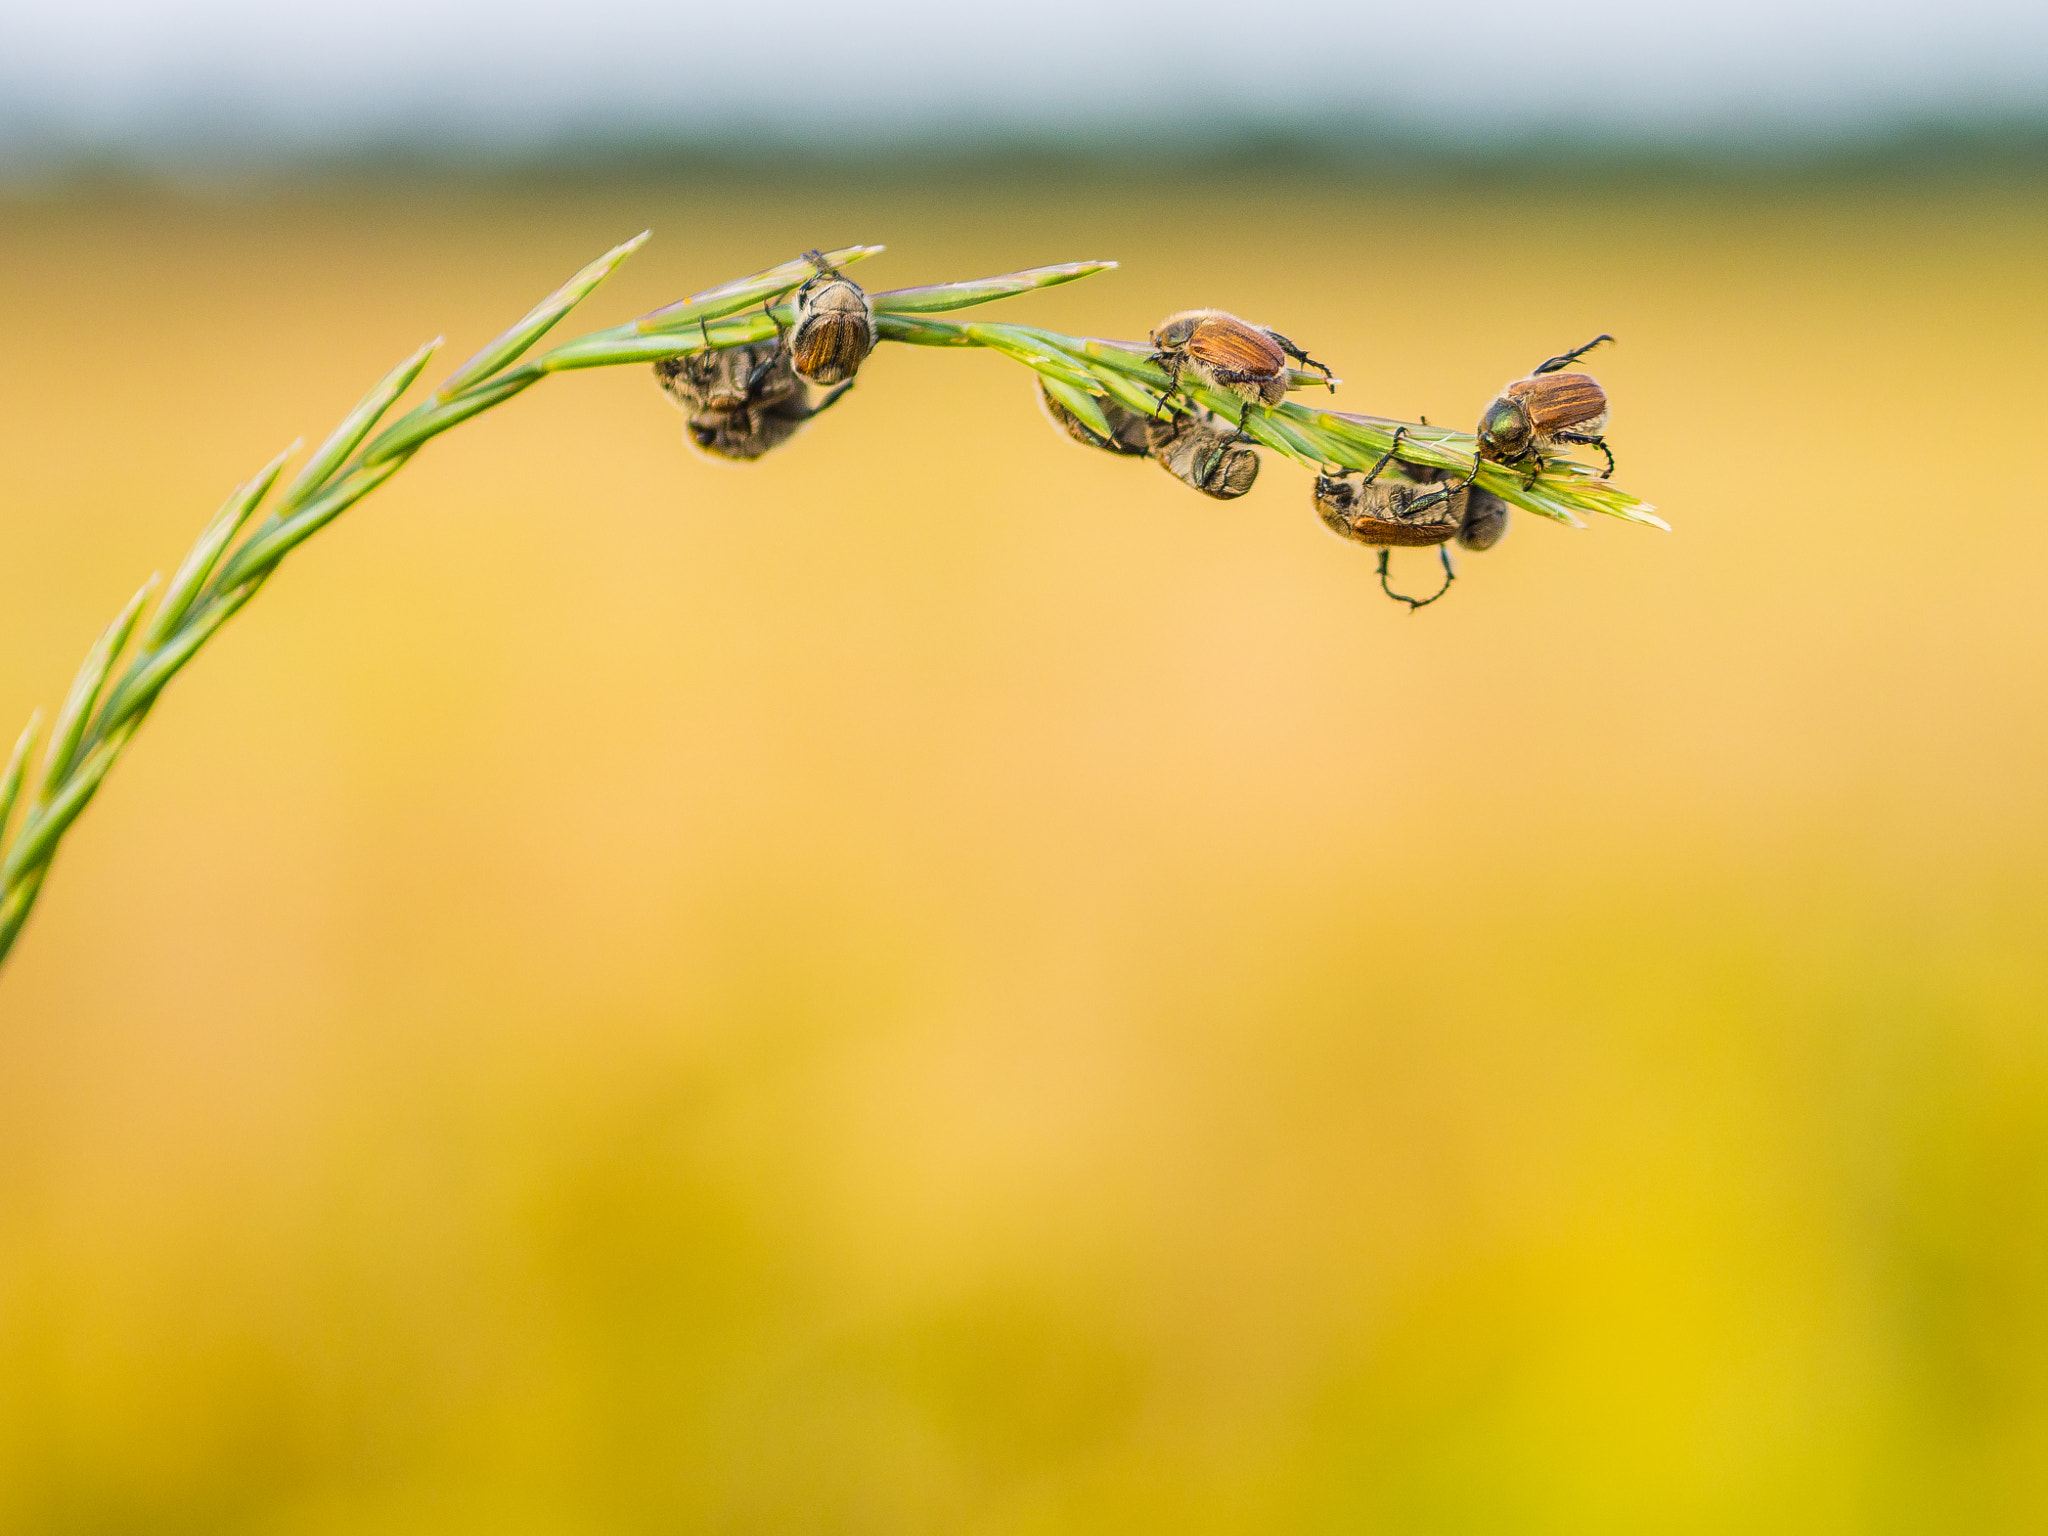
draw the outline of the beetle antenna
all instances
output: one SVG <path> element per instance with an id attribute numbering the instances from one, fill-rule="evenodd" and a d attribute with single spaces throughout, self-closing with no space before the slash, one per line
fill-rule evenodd
<path id="1" fill-rule="evenodd" d="M 1560 370 L 1568 366 L 1603 343 L 1613 342 L 1614 338 L 1609 334 L 1603 333 L 1587 343 L 1565 354 L 1550 358 L 1533 370 L 1532 377 Z"/>

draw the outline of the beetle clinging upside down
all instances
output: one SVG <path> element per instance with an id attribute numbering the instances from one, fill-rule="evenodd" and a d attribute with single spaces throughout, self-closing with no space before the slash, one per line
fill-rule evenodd
<path id="1" fill-rule="evenodd" d="M 1041 406 L 1047 416 L 1062 433 L 1083 445 L 1119 456 L 1144 457 L 1150 455 L 1149 418 L 1102 396 L 1093 397 L 1112 433 L 1110 439 L 1103 438 L 1049 391 L 1041 378 L 1037 387 Z"/>
<path id="2" fill-rule="evenodd" d="M 1355 485 L 1348 476 L 1319 476 L 1314 486 L 1314 503 L 1319 516 L 1334 533 L 1378 550 L 1378 574 L 1383 591 L 1391 598 L 1408 604 L 1412 612 L 1444 596 L 1456 575 L 1445 546 L 1454 539 L 1463 548 L 1479 552 L 1495 546 L 1507 531 L 1508 507 L 1502 499 L 1469 483 L 1444 490 L 1435 484 L 1446 477 L 1447 471 L 1405 463 L 1400 468 L 1416 481 L 1382 481 L 1377 477 L 1393 458 L 1406 429 L 1398 429 L 1393 444 L 1367 474 Z M 1437 593 L 1418 600 L 1394 591 L 1389 583 L 1390 552 L 1395 547 L 1438 547 L 1445 578 Z"/>
<path id="3" fill-rule="evenodd" d="M 655 379 L 667 395 L 688 414 L 685 439 L 710 457 L 750 463 L 790 440 L 808 420 L 836 402 L 852 385 L 845 383 L 814 404 L 809 388 L 795 375 L 788 352 L 777 343 L 759 343 L 714 350 L 710 349 L 664 358 L 654 364 Z"/>
<path id="4" fill-rule="evenodd" d="M 1180 481 L 1214 499 L 1234 499 L 1249 491 L 1259 472 L 1260 460 L 1256 451 L 1244 445 L 1235 434 L 1225 435 L 1213 421 L 1191 413 L 1176 413 L 1169 421 L 1148 423 L 1151 457 Z"/>

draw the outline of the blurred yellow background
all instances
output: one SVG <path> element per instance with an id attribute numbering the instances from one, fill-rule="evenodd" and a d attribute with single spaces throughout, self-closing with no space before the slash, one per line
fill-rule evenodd
<path id="1" fill-rule="evenodd" d="M 1501 381 L 1603 329 L 1620 482 L 1657 503 L 1677 531 L 1518 523 L 1439 606 L 1409 618 L 1310 511 L 1307 475 L 1271 456 L 1252 495 L 1226 505 L 1057 437 L 1014 363 L 888 346 L 843 405 L 758 467 L 700 461 L 643 368 L 559 378 L 455 433 L 308 547 L 175 687 L 67 846 L 0 989 L 0 1522 L 15 1532 L 1690 1532 L 2037 1531 L 2048 1525 L 2048 524 L 2036 472 L 2048 201 L 2037 184 L 1456 184 L 1332 192 L 1248 176 L 1069 183 L 1020 171 L 907 186 L 840 179 L 52 193 L 0 205 L 8 367 L 0 375 L 0 722 L 56 702 L 89 641 L 150 569 L 168 569 L 231 487 L 296 435 L 319 436 L 391 362 L 444 329 L 451 366 L 587 258 L 647 225 L 656 237 L 561 333 L 592 329 L 818 244 L 889 242 L 857 276 L 878 289 L 1104 256 L 1122 271 L 984 312 L 1076 331 L 1138 336 L 1166 310 L 1215 303 L 1281 328 L 1339 370 L 1342 407 L 1466 425 Z"/>

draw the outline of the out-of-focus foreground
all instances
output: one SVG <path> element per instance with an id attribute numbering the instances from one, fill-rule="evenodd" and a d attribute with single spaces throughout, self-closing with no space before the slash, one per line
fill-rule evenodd
<path id="1" fill-rule="evenodd" d="M 1136 336 L 1168 309 L 1215 303 L 1279 327 L 1339 370 L 1342 407 L 1467 425 L 1500 382 L 1601 330 L 1621 482 L 1656 501 L 1677 532 L 1518 523 L 1437 608 L 1409 618 L 1310 511 L 1307 476 L 1271 455 L 1253 495 L 1226 506 L 1056 436 L 1016 365 L 888 346 L 840 407 L 753 469 L 702 462 L 643 369 L 556 379 L 448 439 L 306 550 L 174 691 L 70 841 L 0 990 L 0 1518 L 8 1531 L 410 1532 L 2033 1531 L 2048 1523 L 2048 604 L 2048 495 L 2025 475 L 2048 325 L 2039 191 L 1444 190 L 1377 202 L 1264 186 L 862 188 L 749 198 L 743 185 L 418 195 L 363 186 L 244 199 L 71 194 L 0 209 L 8 366 L 0 375 L 1 721 L 48 702 L 144 573 L 171 564 L 233 484 L 440 329 L 455 360 L 592 254 L 651 223 L 657 237 L 572 324 L 587 329 L 820 244 L 889 241 L 860 278 L 883 287 L 1105 256 L 1125 269 L 999 311 L 1076 331 Z"/>

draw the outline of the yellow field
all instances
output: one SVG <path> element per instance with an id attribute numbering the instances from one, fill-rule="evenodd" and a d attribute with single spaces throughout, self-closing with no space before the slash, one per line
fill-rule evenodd
<path id="1" fill-rule="evenodd" d="M 1103 256 L 1124 270 L 991 312 L 1077 331 L 1136 335 L 1167 309 L 1214 302 L 1278 326 L 1338 367 L 1342 406 L 1466 425 L 1501 381 L 1602 329 L 1620 482 L 1657 502 L 1676 532 L 1519 522 L 1440 605 L 1412 618 L 1377 595 L 1369 555 L 1324 533 L 1285 462 L 1227 506 L 1056 437 L 1018 367 L 995 357 L 885 348 L 836 412 L 752 470 L 699 461 L 642 369 L 558 378 L 448 438 L 306 550 L 175 688 L 67 846 L 0 990 L 0 1523 L 9 1532 L 491 1533 L 2036 1532 L 2048 1524 L 2048 534 L 2038 457 L 2048 200 L 2012 192 L 1472 192 L 1371 201 L 1271 189 L 862 188 L 819 193 L 700 189 L 63 198 L 0 204 L 7 368 L 0 375 L 0 725 L 58 700 L 77 658 L 146 573 L 170 566 L 233 484 L 442 329 L 453 363 L 587 258 L 649 224 L 657 237 L 571 325 L 589 329 L 821 243 L 890 242 L 858 275 L 878 288 Z"/>

